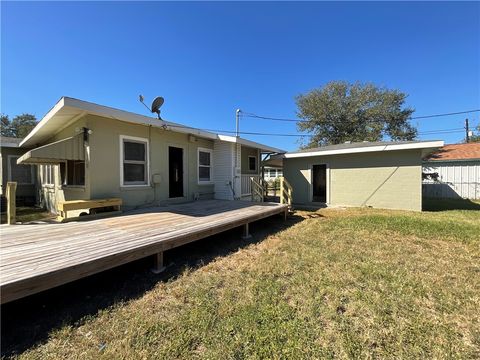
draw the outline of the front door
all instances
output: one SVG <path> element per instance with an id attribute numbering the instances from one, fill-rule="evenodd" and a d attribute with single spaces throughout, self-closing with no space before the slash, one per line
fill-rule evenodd
<path id="1" fill-rule="evenodd" d="M 169 198 L 184 197 L 183 190 L 183 149 L 175 147 L 169 147 Z"/>
<path id="2" fill-rule="evenodd" d="M 313 174 L 312 184 L 313 190 L 313 195 L 312 202 L 319 202 L 326 203 L 326 188 L 327 184 L 326 173 L 326 165 L 314 165 L 312 170 Z"/>

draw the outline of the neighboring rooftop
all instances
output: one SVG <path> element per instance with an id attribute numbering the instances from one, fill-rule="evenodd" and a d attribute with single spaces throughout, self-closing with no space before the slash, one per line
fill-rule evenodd
<path id="1" fill-rule="evenodd" d="M 23 138 L 17 138 L 1 136 L 0 139 L 0 146 L 3 147 L 19 147 L 20 143 L 22 142 Z"/>
<path id="2" fill-rule="evenodd" d="M 286 158 L 304 157 L 313 156 L 345 154 L 365 152 L 388 151 L 398 150 L 419 149 L 424 150 L 426 156 L 430 152 L 444 145 L 444 142 L 440 140 L 429 140 L 427 141 L 396 141 L 388 142 L 384 141 L 374 142 L 350 142 L 341 144 L 331 145 L 315 148 L 305 149 L 293 152 L 289 152 L 285 154 Z"/>
<path id="3" fill-rule="evenodd" d="M 469 160 L 480 159 L 480 143 L 466 143 L 464 144 L 452 144 L 446 145 L 436 151 L 428 156 L 423 160 L 430 161 L 454 161 Z"/>

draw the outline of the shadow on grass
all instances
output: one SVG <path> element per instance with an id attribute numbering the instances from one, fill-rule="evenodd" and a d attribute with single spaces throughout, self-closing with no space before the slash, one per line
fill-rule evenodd
<path id="1" fill-rule="evenodd" d="M 424 198 L 423 201 L 423 211 L 430 211 L 435 212 L 435 211 L 458 210 L 480 210 L 480 201 L 476 202 L 468 199 L 444 199 Z"/>
<path id="2" fill-rule="evenodd" d="M 286 222 L 275 216 L 250 224 L 251 239 L 241 239 L 241 228 L 235 229 L 167 251 L 164 259 L 167 269 L 163 274 L 155 275 L 149 270 L 153 263 L 151 258 L 146 258 L 61 286 L 6 304 L 1 307 L 1 334 L 2 356 L 13 356 L 47 340 L 50 332 L 64 325 L 80 325 L 85 317 L 93 316 L 102 310 L 121 302 L 138 298 L 160 282 L 166 282 L 175 278 L 187 268 L 198 269 L 218 257 L 227 256 L 249 245 L 261 242 L 270 235 L 283 230 L 303 220 L 301 216 L 291 215 Z"/>
<path id="3" fill-rule="evenodd" d="M 35 207 L 16 207 L 16 221 L 24 223 L 25 222 L 44 220 L 49 220 L 55 217 L 43 208 Z M 7 223 L 7 215 L 6 211 L 0 214 L 0 223 Z"/>

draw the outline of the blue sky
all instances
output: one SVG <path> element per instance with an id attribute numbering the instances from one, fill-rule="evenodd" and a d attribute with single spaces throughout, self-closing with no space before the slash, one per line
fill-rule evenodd
<path id="1" fill-rule="evenodd" d="M 295 96 L 333 80 L 370 82 L 409 93 L 408 104 L 416 109 L 414 116 L 460 111 L 480 108 L 480 6 L 479 2 L 461 3 L 375 2 L 371 3 L 209 2 L 201 3 L 131 2 L 1 2 L 1 111 L 11 116 L 24 112 L 32 113 L 40 118 L 64 95 L 149 115 L 138 101 L 138 94 L 143 94 L 148 101 L 159 94 L 167 99 L 161 113 L 164 118 L 201 128 L 235 130 L 235 108 L 256 114 L 277 117 L 296 117 Z M 295 124 L 249 119 L 241 119 L 241 130 L 255 132 L 296 133 Z M 466 115 L 418 120 L 419 131 L 462 128 Z M 254 136 L 243 136 L 288 150 L 298 147 L 297 138 Z M 465 134 L 424 135 L 421 139 L 441 138 L 449 143 L 461 141 Z M 472 125 L 479 125 L 480 113 L 468 114 Z"/>

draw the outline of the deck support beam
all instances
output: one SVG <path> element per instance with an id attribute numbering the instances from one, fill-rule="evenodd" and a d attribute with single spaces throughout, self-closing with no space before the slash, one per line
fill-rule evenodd
<path id="1" fill-rule="evenodd" d="M 166 268 L 163 264 L 163 252 L 159 252 L 159 253 L 154 254 L 154 264 L 151 270 L 154 274 L 158 274 L 164 271 Z"/>
<path id="2" fill-rule="evenodd" d="M 250 239 L 252 237 L 249 231 L 249 223 L 245 223 L 247 224 L 243 225 L 243 234 L 242 239 Z"/>

